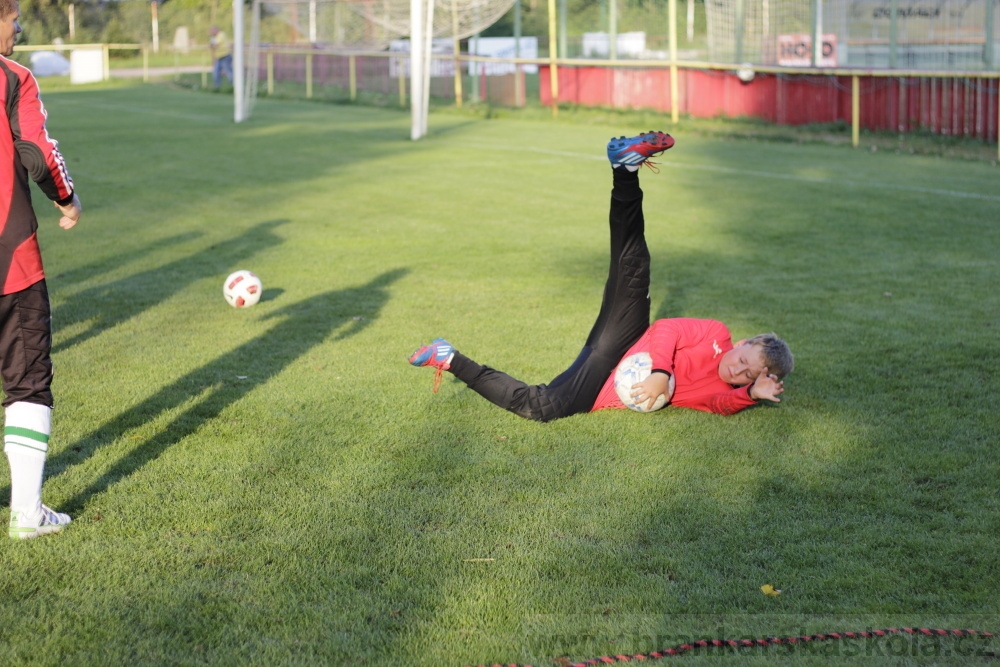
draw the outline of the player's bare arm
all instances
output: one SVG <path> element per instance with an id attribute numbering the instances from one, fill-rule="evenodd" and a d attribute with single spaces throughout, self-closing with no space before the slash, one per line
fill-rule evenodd
<path id="1" fill-rule="evenodd" d="M 74 194 L 71 202 L 65 205 L 61 205 L 57 202 L 54 202 L 55 207 L 59 210 L 62 216 L 59 222 L 60 227 L 68 230 L 75 226 L 79 219 L 82 213 L 82 205 L 78 195 Z"/>

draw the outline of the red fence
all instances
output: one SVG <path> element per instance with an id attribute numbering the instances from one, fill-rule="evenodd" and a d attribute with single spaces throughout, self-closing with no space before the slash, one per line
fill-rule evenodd
<path id="1" fill-rule="evenodd" d="M 678 112 L 696 117 L 753 117 L 776 123 L 793 125 L 852 121 L 852 76 L 758 73 L 750 83 L 744 83 L 732 72 L 681 68 L 678 72 Z M 990 142 L 998 140 L 998 91 L 999 79 L 960 76 L 940 77 L 892 77 L 859 75 L 860 128 L 906 132 L 921 130 L 944 135 L 975 138 Z M 670 70 L 663 68 L 562 67 L 558 68 L 559 102 L 586 106 L 671 111 Z M 543 104 L 552 104 L 549 69 L 543 66 L 540 70 L 540 97 Z"/>
<path id="2" fill-rule="evenodd" d="M 998 142 L 1000 120 L 1000 80 L 994 76 L 916 75 L 909 71 L 906 76 L 858 74 L 858 128 L 904 133 L 916 131 Z M 678 69 L 678 112 L 696 117 L 752 117 L 779 124 L 853 123 L 853 75 L 757 72 L 752 81 L 744 84 L 732 71 L 689 67 Z M 405 55 L 357 54 L 352 56 L 314 51 L 283 52 L 275 50 L 260 63 L 259 79 L 303 82 L 309 89 L 327 87 L 345 90 L 353 85 L 357 90 L 405 96 L 408 86 Z M 573 64 L 558 66 L 559 102 L 584 106 L 626 109 L 647 109 L 671 113 L 670 68 L 653 66 L 594 66 Z M 480 76 L 463 76 L 464 94 L 502 106 L 523 106 L 529 85 L 525 73 L 487 76 L 485 63 Z M 454 99 L 456 85 L 452 76 L 433 76 L 430 93 L 437 98 Z M 537 79 L 539 101 L 546 106 L 552 104 L 549 66 L 539 65 Z"/>

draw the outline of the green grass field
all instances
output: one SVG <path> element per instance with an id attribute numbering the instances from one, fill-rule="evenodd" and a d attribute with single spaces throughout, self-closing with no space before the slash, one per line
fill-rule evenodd
<path id="1" fill-rule="evenodd" d="M 643 173 L 655 315 L 721 318 L 738 338 L 773 329 L 790 342 L 798 363 L 782 403 L 726 417 L 669 408 L 649 416 L 610 410 L 540 426 L 491 406 L 450 377 L 432 394 L 433 372 L 405 363 L 414 347 L 442 335 L 471 356 L 533 382 L 547 382 L 574 359 L 598 309 L 607 264 L 608 136 L 648 130 L 648 118 L 623 126 L 433 114 L 428 138 L 411 142 L 408 113 L 392 110 L 262 99 L 249 123 L 234 125 L 230 98 L 152 86 L 117 86 L 47 93 L 50 133 L 60 141 L 86 210 L 79 226 L 67 233 L 39 192 L 35 193 L 54 312 L 57 407 L 43 498 L 75 520 L 61 535 L 0 546 L 0 664 L 453 665 L 505 662 L 542 664 L 658 649 L 687 639 L 761 637 L 911 625 L 1000 631 L 1000 471 L 997 454 L 1000 362 L 1000 180 L 993 164 L 827 146 L 721 139 L 661 121 L 678 139 L 657 174 Z M 684 664 L 985 664 L 1000 642 L 896 638 L 892 641 L 685 655 Z M 250 268 L 265 281 L 263 302 L 247 311 L 229 308 L 220 292 L 226 274 Z M 778 598 L 761 594 L 764 583 L 784 591 Z"/>

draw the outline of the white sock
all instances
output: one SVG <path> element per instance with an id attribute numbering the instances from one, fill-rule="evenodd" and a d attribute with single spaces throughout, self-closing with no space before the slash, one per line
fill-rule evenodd
<path id="1" fill-rule="evenodd" d="M 630 172 L 634 172 L 638 171 L 641 167 L 641 163 L 636 165 L 628 164 L 624 165 L 626 169 Z"/>
<path id="2" fill-rule="evenodd" d="M 33 517 L 41 513 L 41 488 L 51 426 L 51 408 L 47 406 L 23 402 L 16 402 L 5 409 L 4 448 L 11 470 L 11 511 L 24 513 Z"/>

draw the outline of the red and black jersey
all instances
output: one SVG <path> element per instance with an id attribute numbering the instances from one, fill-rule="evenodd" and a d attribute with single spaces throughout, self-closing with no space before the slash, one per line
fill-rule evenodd
<path id="1" fill-rule="evenodd" d="M 29 69 L 0 55 L 0 72 L 5 77 L 0 92 L 4 113 L 0 118 L 0 293 L 9 294 L 20 291 L 44 278 L 42 263 L 36 235 L 37 221 L 31 205 L 29 176 L 48 198 L 61 204 L 71 203 L 73 196 L 73 184 L 57 146 L 57 142 L 49 137 L 45 127 L 46 113 L 40 98 L 38 84 Z"/>

